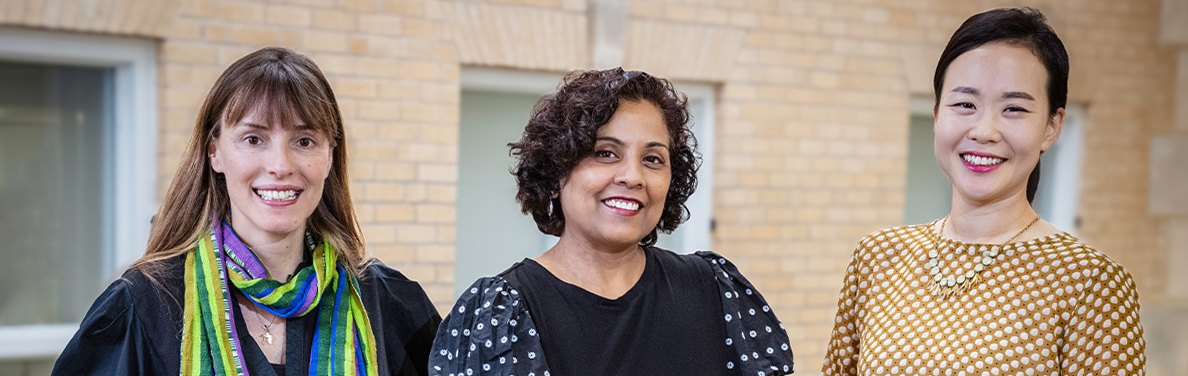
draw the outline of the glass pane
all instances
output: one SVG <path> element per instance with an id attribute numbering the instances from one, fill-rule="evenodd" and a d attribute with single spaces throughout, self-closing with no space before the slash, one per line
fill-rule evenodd
<path id="1" fill-rule="evenodd" d="M 904 224 L 921 224 L 943 217 L 950 211 L 952 186 L 948 179 L 936 162 L 934 148 L 933 119 L 927 115 L 912 115 L 910 124 L 906 194 L 904 216 Z"/>
<path id="2" fill-rule="evenodd" d="M 111 236 L 104 226 L 110 226 L 110 174 L 111 84 L 113 73 L 112 69 L 0 62 L 0 125 L 0 209 L 0 288 L 0 326 L 78 322 L 110 277 L 106 268 Z"/>

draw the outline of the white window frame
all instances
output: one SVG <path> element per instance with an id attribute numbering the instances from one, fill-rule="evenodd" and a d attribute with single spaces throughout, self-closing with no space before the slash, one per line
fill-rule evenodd
<path id="1" fill-rule="evenodd" d="M 108 263 L 100 266 L 109 274 L 117 273 L 143 254 L 150 228 L 150 220 L 155 211 L 155 186 L 157 158 L 156 42 L 151 40 L 97 35 L 0 27 L 0 60 L 21 62 L 114 68 L 113 131 L 113 194 L 109 206 L 113 220 L 111 250 L 106 250 Z M 58 355 L 78 328 L 78 323 L 0 327 L 0 360 L 45 358 Z"/>
<path id="2" fill-rule="evenodd" d="M 692 130 L 698 142 L 698 150 L 702 158 L 702 164 L 698 172 L 698 189 L 686 202 L 690 215 L 689 221 L 680 225 L 673 235 L 679 238 L 682 249 L 672 250 L 679 253 L 689 253 L 699 250 L 708 250 L 712 248 L 712 228 L 714 153 L 714 133 L 716 94 L 713 86 L 701 83 L 679 82 L 674 82 L 680 91 L 686 95 L 690 105 Z M 546 73 L 507 69 L 476 67 L 466 67 L 461 71 L 460 84 L 462 90 L 472 90 L 504 92 L 538 95 L 546 95 L 555 92 L 563 76 L 558 73 Z M 550 248 L 555 240 L 547 241 L 541 250 Z"/>

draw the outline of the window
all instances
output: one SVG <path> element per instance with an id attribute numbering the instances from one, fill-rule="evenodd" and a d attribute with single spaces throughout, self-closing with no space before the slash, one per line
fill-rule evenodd
<path id="1" fill-rule="evenodd" d="M 562 78 L 561 74 L 531 73 L 521 71 L 477 68 L 467 68 L 462 71 L 462 86 L 459 146 L 459 172 L 455 291 L 459 294 L 479 277 L 495 275 L 524 257 L 535 257 L 554 245 L 557 238 L 541 234 L 531 218 L 521 213 L 519 205 L 514 199 L 516 188 L 514 177 L 508 172 L 514 163 L 506 144 L 519 140 L 534 105 L 541 97 L 554 91 Z M 698 140 L 703 163 L 698 175 L 700 187 L 687 203 L 692 216 L 670 236 L 662 234 L 657 245 L 683 254 L 711 247 L 710 231 L 712 198 L 714 91 L 710 86 L 677 82 L 677 89 L 688 96 L 694 134 Z"/>
<path id="2" fill-rule="evenodd" d="M 1084 108 L 1070 105 L 1066 110 L 1065 120 L 1059 140 L 1041 156 L 1041 171 L 1040 184 L 1032 205 L 1040 216 L 1060 229 L 1075 234 L 1077 229 L 1077 205 L 1079 196 L 1083 140 L 1082 124 L 1084 120 Z M 904 216 L 904 224 L 921 224 L 943 217 L 950 212 L 952 185 L 936 163 L 933 151 L 933 101 L 929 99 L 914 99 L 911 104 L 911 111 L 906 194 Z"/>
<path id="3" fill-rule="evenodd" d="M 4 29 L 0 31 L 0 103 L 0 208 L 0 236 L 5 242 L 0 255 L 6 262 L 0 263 L 0 359 L 53 357 L 63 348 L 93 300 L 120 271 L 143 252 L 154 207 L 153 192 L 156 159 L 155 58 L 153 41 L 15 29 Z"/>

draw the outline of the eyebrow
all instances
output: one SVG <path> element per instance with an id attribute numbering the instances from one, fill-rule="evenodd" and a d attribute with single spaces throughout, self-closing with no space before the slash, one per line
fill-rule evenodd
<path id="1" fill-rule="evenodd" d="M 960 86 L 953 89 L 952 92 L 969 94 L 977 96 L 980 95 L 980 91 L 975 88 L 962 86 Z"/>
<path id="2" fill-rule="evenodd" d="M 1025 92 L 1020 92 L 1017 91 L 1013 92 L 1007 92 L 1003 94 L 1002 99 L 1019 99 L 1030 100 L 1034 101 L 1036 99 L 1029 94 Z"/>
<path id="3" fill-rule="evenodd" d="M 599 137 L 595 141 L 605 141 L 617 144 L 618 145 L 622 145 L 625 143 L 620 140 L 616 138 L 607 136 Z M 668 145 L 660 142 L 653 141 L 648 143 L 645 147 L 662 147 L 666 149 L 670 149 Z"/>
<path id="4" fill-rule="evenodd" d="M 247 127 L 259 130 L 267 130 L 270 128 L 264 125 L 252 122 L 241 121 L 238 125 L 247 126 Z M 297 124 L 294 128 L 298 130 L 313 130 L 314 128 L 308 124 L 302 123 L 301 124 Z"/>
<path id="5" fill-rule="evenodd" d="M 1013 99 L 1036 100 L 1033 96 L 1025 92 L 1017 91 L 1003 93 L 1002 99 Z M 953 89 L 952 92 L 968 94 L 976 96 L 980 96 L 980 92 L 978 89 L 970 87 L 961 86 Z"/>

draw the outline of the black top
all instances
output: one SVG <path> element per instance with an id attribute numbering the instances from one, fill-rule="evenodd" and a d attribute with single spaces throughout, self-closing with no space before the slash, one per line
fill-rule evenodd
<path id="1" fill-rule="evenodd" d="M 524 259 L 496 277 L 479 279 L 462 297 L 440 328 L 430 360 L 430 372 L 434 375 L 528 375 L 545 376 L 620 375 L 780 375 L 792 372 L 792 357 L 786 333 L 763 299 L 727 260 L 710 252 L 682 256 L 659 248 L 645 248 L 646 267 L 638 282 L 619 299 L 607 299 L 556 278 L 536 261 Z"/>
<path id="2" fill-rule="evenodd" d="M 55 364 L 52 375 L 176 375 L 180 373 L 180 362 L 184 292 L 184 255 L 164 261 L 165 277 L 158 277 L 159 285 L 155 284 L 138 270 L 130 269 L 97 298 L 83 320 L 79 330 L 71 340 Z M 371 262 L 359 280 L 360 294 L 376 339 L 378 369 L 380 375 L 425 375 L 428 354 L 435 331 L 441 319 L 421 287 L 398 272 L 378 262 Z M 249 333 L 237 304 L 230 304 L 234 311 L 235 323 L 243 345 L 244 363 L 253 376 L 307 375 L 317 315 L 311 314 L 286 320 L 285 362 L 282 373 L 269 362 Z"/>

